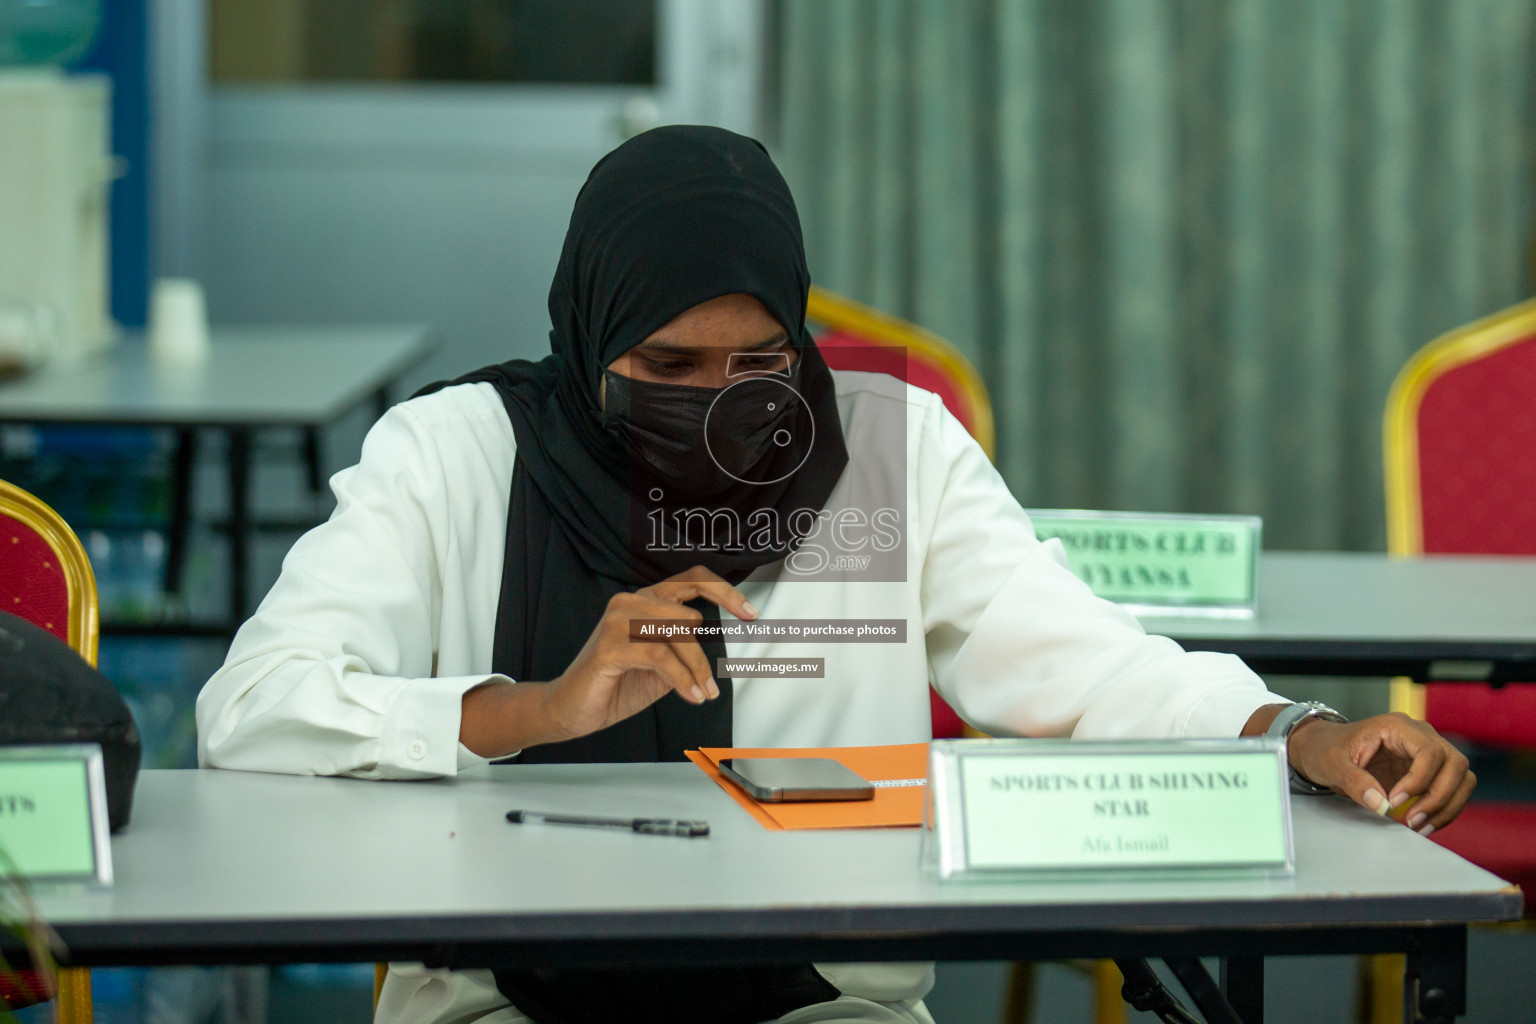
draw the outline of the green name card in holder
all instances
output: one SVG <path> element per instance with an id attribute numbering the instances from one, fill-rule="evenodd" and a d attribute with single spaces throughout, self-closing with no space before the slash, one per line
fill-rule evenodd
<path id="1" fill-rule="evenodd" d="M 1295 873 L 1286 754 L 1283 741 L 1270 738 L 1167 741 L 945 740 L 932 743 L 923 851 L 924 863 L 943 877 L 1116 877 L 1232 875 L 1284 876 Z"/>
<path id="2" fill-rule="evenodd" d="M 1027 510 L 1040 540 L 1058 539 L 1065 548 L 1071 569 L 1086 581 L 1096 595 L 1121 604 L 1137 614 L 1251 618 L 1257 610 L 1257 575 L 1262 533 L 1261 516 L 1160 514 L 1081 510 Z"/>
<path id="3" fill-rule="evenodd" d="M 99 744 L 52 744 L 20 746 L 0 746 L 0 844 L 14 869 L 30 883 L 75 883 L 111 885 L 112 873 L 104 768 Z"/>

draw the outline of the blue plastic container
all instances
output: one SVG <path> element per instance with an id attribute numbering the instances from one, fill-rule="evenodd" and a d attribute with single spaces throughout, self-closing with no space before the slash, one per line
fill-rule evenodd
<path id="1" fill-rule="evenodd" d="M 99 0 L 0 0 L 0 67 L 62 64 L 82 55 L 92 42 L 101 23 L 101 8 Z"/>

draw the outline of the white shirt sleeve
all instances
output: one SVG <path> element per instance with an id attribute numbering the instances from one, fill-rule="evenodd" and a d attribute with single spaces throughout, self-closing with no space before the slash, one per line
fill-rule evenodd
<path id="1" fill-rule="evenodd" d="M 449 491 L 434 437 L 407 405 L 391 409 L 367 434 L 359 464 L 332 477 L 338 507 L 328 521 L 303 536 L 286 556 L 280 578 L 252 618 L 238 631 L 223 667 L 206 683 L 197 700 L 199 762 L 204 766 L 310 774 L 406 779 L 450 775 L 464 767 L 485 762 L 458 742 L 462 693 L 496 675 L 435 677 L 443 597 L 439 556 Z"/>
<path id="2" fill-rule="evenodd" d="M 1084 738 L 1238 736 L 1252 712 L 1267 704 L 1289 702 L 1275 695 L 1234 655 L 1183 651 L 1172 639 L 1148 635 L 1130 613 L 1096 596 L 1070 569 L 1060 541 L 1039 542 L 1028 518 L 977 444 L 936 400 L 916 456 L 919 507 L 930 510 L 921 584 L 930 662 L 938 692 L 974 727 L 992 735 L 1065 736 Z"/>

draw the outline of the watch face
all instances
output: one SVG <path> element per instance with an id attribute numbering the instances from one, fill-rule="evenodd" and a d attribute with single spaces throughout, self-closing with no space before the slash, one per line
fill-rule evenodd
<path id="1" fill-rule="evenodd" d="M 1340 722 L 1346 721 L 1345 717 L 1330 706 L 1318 701 L 1305 702 L 1305 706 L 1311 709 L 1314 715 L 1326 718 Z"/>

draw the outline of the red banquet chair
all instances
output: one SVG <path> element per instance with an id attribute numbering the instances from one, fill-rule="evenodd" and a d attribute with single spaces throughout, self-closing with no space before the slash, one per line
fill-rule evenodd
<path id="1" fill-rule="evenodd" d="M 1536 556 L 1536 309 L 1536 300 L 1530 300 L 1441 336 L 1416 353 L 1399 373 L 1388 397 L 1383 426 L 1389 551 L 1395 556 L 1472 555 Z M 1510 683 L 1500 688 L 1474 683 L 1415 683 L 1403 677 L 1392 682 L 1391 708 L 1425 720 L 1442 733 L 1486 747 L 1536 750 L 1536 681 Z M 1473 799 L 1450 829 L 1432 834 L 1431 840 L 1522 888 L 1529 918 L 1536 911 L 1536 804 Z M 1400 975 L 1394 968 L 1386 978 L 1378 966 L 1372 986 L 1377 994 L 1375 1020 L 1400 1019 Z"/>
<path id="2" fill-rule="evenodd" d="M 54 510 L 28 492 L 0 480 L 0 609 L 40 626 L 67 643 L 91 665 L 96 664 L 99 629 L 96 583 L 87 555 L 77 536 Z M 61 968 L 58 976 L 57 1019 L 61 1024 L 87 1024 L 93 1019 L 89 970 L 82 968 Z M 0 1009 L 30 1005 L 35 1001 L 28 992 L 0 982 Z M 30 992 L 38 991 L 36 980 L 23 970 L 21 980 Z"/>
<path id="3" fill-rule="evenodd" d="M 1401 371 L 1389 398 L 1384 422 L 1389 550 L 1400 557 L 1440 554 L 1536 556 L 1536 300 L 1531 300 L 1440 337 L 1415 355 Z M 1512 683 L 1501 688 L 1462 683 L 1413 684 L 1400 679 L 1394 683 L 1393 707 L 1425 719 L 1439 731 L 1491 747 L 1536 749 L 1536 681 Z M 1528 909 L 1536 912 L 1536 803 L 1500 803 L 1473 800 L 1451 828 L 1431 839 L 1518 885 L 1526 892 Z"/>
<path id="4" fill-rule="evenodd" d="M 922 328 L 820 288 L 812 286 L 806 315 L 826 362 L 835 369 L 883 372 L 939 395 L 948 410 L 969 431 L 989 458 L 995 458 L 995 429 L 990 399 L 980 375 L 964 356 L 942 338 Z M 1094 992 L 1094 1021 L 1098 1024 L 1121 1024 L 1126 1019 L 1125 1006 L 1119 992 L 1122 980 L 1112 961 L 1098 961 L 1077 965 L 1089 976 Z M 1011 974 L 1004 1020 L 1010 1024 L 1027 1021 L 1034 976 L 1029 964 L 1019 963 Z M 933 738 L 940 739 L 977 735 L 937 693 L 930 690 Z"/>

